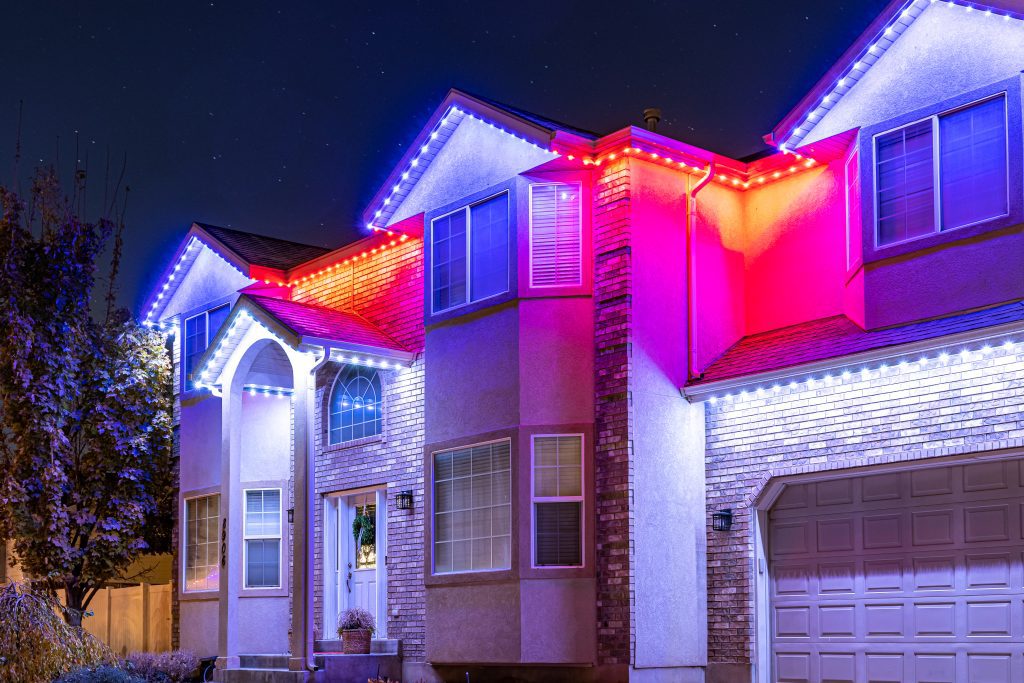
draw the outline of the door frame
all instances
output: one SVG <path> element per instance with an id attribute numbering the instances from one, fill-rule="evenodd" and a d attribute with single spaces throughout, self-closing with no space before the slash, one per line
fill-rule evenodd
<path id="1" fill-rule="evenodd" d="M 347 500 L 350 496 L 374 493 L 377 513 L 376 526 L 376 580 L 377 626 L 374 639 L 387 639 L 387 487 L 382 485 L 325 493 L 323 497 L 322 538 L 322 607 L 323 639 L 336 639 L 337 621 L 338 614 L 348 606 L 341 604 L 344 593 L 340 588 L 348 558 L 348 544 L 339 549 L 340 527 L 343 511 L 347 510 Z"/>
<path id="2" fill-rule="evenodd" d="M 751 675 L 752 683 L 771 683 L 774 672 L 771 654 L 772 631 L 770 586 L 771 566 L 769 559 L 769 512 L 787 485 L 866 476 L 880 473 L 937 468 L 983 462 L 1017 460 L 1024 459 L 1024 449 L 1014 448 L 999 451 L 979 452 L 943 457 L 927 457 L 890 463 L 880 463 L 864 466 L 851 461 L 848 467 L 770 478 L 764 484 L 752 507 L 751 537 L 754 548 L 753 567 L 754 635 L 755 641 L 752 645 L 753 664 Z"/>

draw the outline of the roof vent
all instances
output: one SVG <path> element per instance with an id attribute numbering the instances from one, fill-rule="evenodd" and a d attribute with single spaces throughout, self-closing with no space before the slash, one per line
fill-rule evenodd
<path id="1" fill-rule="evenodd" d="M 657 126 L 661 119 L 662 114 L 660 108 L 645 108 L 643 111 L 643 116 L 647 130 L 652 131 L 656 131 Z"/>

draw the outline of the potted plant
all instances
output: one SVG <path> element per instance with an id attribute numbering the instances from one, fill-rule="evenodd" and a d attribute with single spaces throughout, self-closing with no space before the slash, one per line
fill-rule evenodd
<path id="1" fill-rule="evenodd" d="M 356 607 L 344 610 L 339 616 L 338 634 L 343 640 L 343 654 L 369 654 L 372 635 L 375 631 L 375 620 L 372 614 L 363 608 Z"/>

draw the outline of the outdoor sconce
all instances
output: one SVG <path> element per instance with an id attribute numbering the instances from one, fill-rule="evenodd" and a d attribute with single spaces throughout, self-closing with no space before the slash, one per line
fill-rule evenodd
<path id="1" fill-rule="evenodd" d="M 732 510 L 727 508 L 713 513 L 712 516 L 712 526 L 714 531 L 727 531 L 731 530 L 733 518 Z"/>
<path id="2" fill-rule="evenodd" d="M 287 519 L 289 524 L 293 524 L 294 522 L 294 508 L 289 508 L 287 511 Z"/>
<path id="3" fill-rule="evenodd" d="M 397 494 L 396 499 L 396 505 L 397 509 L 405 510 L 409 510 L 413 509 L 413 493 L 410 489 Z"/>

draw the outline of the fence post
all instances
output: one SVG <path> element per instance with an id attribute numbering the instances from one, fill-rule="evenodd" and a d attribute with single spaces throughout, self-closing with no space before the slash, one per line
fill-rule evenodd
<path id="1" fill-rule="evenodd" d="M 141 620 L 142 634 L 142 652 L 149 652 L 151 648 L 150 641 L 150 623 L 151 619 L 150 608 L 150 585 L 147 583 L 141 583 L 142 595 L 142 616 Z"/>

